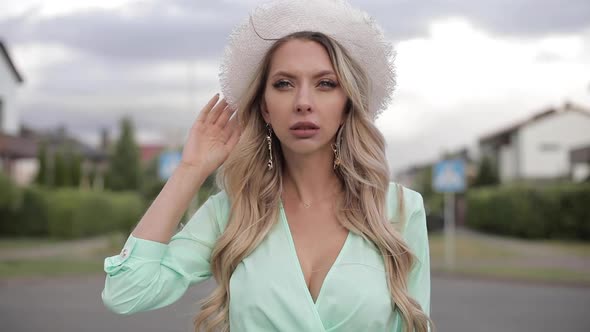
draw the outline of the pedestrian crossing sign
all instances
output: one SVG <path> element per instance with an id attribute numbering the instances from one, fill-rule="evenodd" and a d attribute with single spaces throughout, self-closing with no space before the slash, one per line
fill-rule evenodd
<path id="1" fill-rule="evenodd" d="M 452 160 L 446 160 L 438 162 L 434 167 L 433 174 L 433 186 L 435 191 L 445 193 L 460 192 L 464 191 L 466 186 L 465 175 L 465 164 L 463 160 L 457 159 Z"/>

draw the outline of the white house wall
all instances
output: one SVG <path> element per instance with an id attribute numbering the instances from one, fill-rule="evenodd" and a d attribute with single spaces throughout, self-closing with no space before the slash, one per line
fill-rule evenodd
<path id="1" fill-rule="evenodd" d="M 38 162 L 36 158 L 28 158 L 24 159 L 19 159 L 14 161 L 13 168 L 13 179 L 18 185 L 25 186 L 31 184 L 34 180 L 39 168 Z"/>
<path id="2" fill-rule="evenodd" d="M 15 103 L 17 88 L 17 82 L 15 77 L 4 58 L 0 57 L 0 98 L 2 101 L 2 111 L 1 126 L 0 130 L 5 133 L 17 135 L 19 130 L 19 119 L 16 107 L 16 101 Z"/>
<path id="3" fill-rule="evenodd" d="M 581 182 L 586 180 L 590 175 L 590 167 L 588 164 L 584 163 L 577 163 L 573 165 L 572 166 L 572 180 L 575 182 Z"/>
<path id="4" fill-rule="evenodd" d="M 502 146 L 499 150 L 499 173 L 500 181 L 503 183 L 509 182 L 513 180 L 517 177 L 517 148 L 516 141 L 512 140 L 512 144 Z"/>
<path id="5" fill-rule="evenodd" d="M 524 126 L 519 133 L 520 161 L 519 159 L 520 177 L 527 178 L 552 178 L 569 174 L 570 170 L 569 154 L 571 149 L 590 144 L 590 116 L 577 111 L 566 111 L 536 121 Z"/>

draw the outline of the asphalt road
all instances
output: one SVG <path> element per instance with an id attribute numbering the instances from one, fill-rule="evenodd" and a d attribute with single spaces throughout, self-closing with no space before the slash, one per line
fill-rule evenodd
<path id="1" fill-rule="evenodd" d="M 130 316 L 120 316 L 112 313 L 103 306 L 100 296 L 104 280 L 102 276 L 83 278 L 65 278 L 42 280 L 22 280 L 0 281 L 0 331 L 7 332 L 42 331 L 63 332 L 86 331 L 93 332 L 116 331 L 139 332 L 160 331 L 181 331 L 192 332 L 192 320 L 197 310 L 196 301 L 210 291 L 212 283 L 208 282 L 191 288 L 180 301 L 166 308 L 150 312 L 141 313 Z M 562 331 L 575 332 L 590 331 L 590 288 L 580 288 L 504 282 L 434 277 L 432 287 L 432 316 L 440 332 L 457 331 L 497 332 L 502 331 Z"/>

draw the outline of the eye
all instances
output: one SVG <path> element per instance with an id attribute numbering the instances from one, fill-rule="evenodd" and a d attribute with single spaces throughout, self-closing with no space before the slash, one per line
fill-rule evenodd
<path id="1" fill-rule="evenodd" d="M 337 83 L 331 80 L 323 80 L 319 82 L 318 86 L 324 88 L 333 88 L 337 87 Z"/>
<path id="2" fill-rule="evenodd" d="M 292 85 L 289 81 L 285 80 L 280 80 L 274 83 L 273 82 L 273 87 L 279 89 L 283 89 L 287 88 Z"/>

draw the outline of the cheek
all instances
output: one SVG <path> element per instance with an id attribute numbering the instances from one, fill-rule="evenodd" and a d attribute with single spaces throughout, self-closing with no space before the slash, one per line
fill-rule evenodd
<path id="1" fill-rule="evenodd" d="M 329 121 L 332 123 L 336 123 L 337 128 L 343 121 L 345 117 L 345 108 L 347 99 L 345 95 L 341 95 L 335 95 L 330 98 L 325 99 L 322 108 L 326 110 L 330 110 L 330 112 L 326 112 L 326 115 L 329 116 Z"/>
<path id="2" fill-rule="evenodd" d="M 267 90 L 264 97 L 266 109 L 273 119 L 273 121 L 278 117 L 280 117 L 280 113 L 284 113 L 290 109 L 291 102 L 287 96 L 278 94 L 277 92 L 271 90 L 269 91 Z"/>

